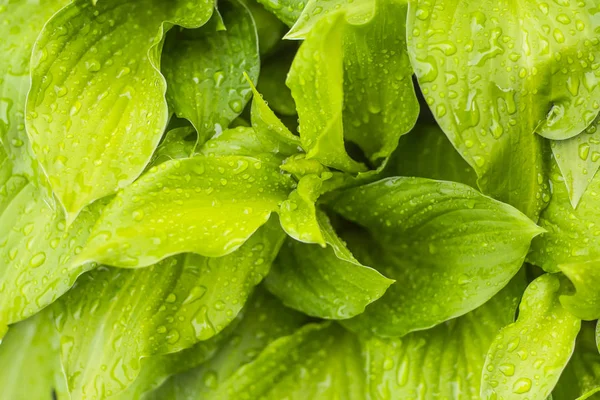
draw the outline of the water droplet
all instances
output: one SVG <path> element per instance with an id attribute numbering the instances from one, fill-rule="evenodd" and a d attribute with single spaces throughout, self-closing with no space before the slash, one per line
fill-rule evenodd
<path id="1" fill-rule="evenodd" d="M 510 376 L 514 375 L 515 370 L 515 366 L 512 364 L 502 364 L 497 368 L 506 376 Z"/>
<path id="2" fill-rule="evenodd" d="M 521 394 L 529 392 L 531 388 L 532 383 L 530 379 L 526 378 L 520 378 L 514 382 L 513 387 L 513 392 L 517 394 Z"/>
<path id="3" fill-rule="evenodd" d="M 33 256 L 30 260 L 30 265 L 33 269 L 34 268 L 41 266 L 44 263 L 46 259 L 46 255 L 44 252 L 40 252 Z"/>

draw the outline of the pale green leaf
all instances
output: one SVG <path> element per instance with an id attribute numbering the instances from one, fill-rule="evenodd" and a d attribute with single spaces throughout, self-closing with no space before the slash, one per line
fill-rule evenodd
<path id="1" fill-rule="evenodd" d="M 333 194 L 327 201 L 342 216 L 366 228 L 357 235 L 346 236 L 351 251 L 363 264 L 372 266 L 386 276 L 397 281 L 379 300 L 368 306 L 364 313 L 343 323 L 354 330 L 373 333 L 383 337 L 400 336 L 412 331 L 426 329 L 447 320 L 464 314 L 483 304 L 504 287 L 520 268 L 528 251 L 531 239 L 543 231 L 512 206 L 494 200 L 463 184 L 417 178 L 389 178 L 374 183 Z"/>
<path id="2" fill-rule="evenodd" d="M 375 13 L 376 4 L 379 5 L 385 3 L 380 0 L 363 0 L 359 1 L 349 0 L 309 0 L 295 23 L 285 37 L 287 39 L 305 39 L 308 34 L 317 22 L 322 18 L 343 9 L 346 15 L 346 20 L 351 23 L 357 25 L 366 23 L 370 21 Z"/>
<path id="3" fill-rule="evenodd" d="M 122 2 L 115 0 L 101 1 L 94 5 L 88 0 L 75 0 L 52 17 L 44 27 L 35 44 L 31 62 L 32 83 L 27 97 L 26 114 L 26 125 L 34 153 L 40 163 L 54 193 L 65 210 L 69 223 L 88 204 L 99 198 L 109 195 L 132 182 L 143 170 L 159 142 L 168 121 L 168 110 L 165 98 L 166 82 L 158 70 L 164 32 L 174 24 L 192 28 L 203 25 L 212 14 L 214 5 L 211 1 L 176 1 L 166 3 L 160 0 Z"/>
<path id="4" fill-rule="evenodd" d="M 286 48 L 274 54 L 265 61 L 262 66 L 258 82 L 258 89 L 263 95 L 265 100 L 273 110 L 279 114 L 287 116 L 297 116 L 296 106 L 290 90 L 285 84 L 288 72 L 296 52 L 295 46 Z"/>
<path id="5" fill-rule="evenodd" d="M 600 353 L 599 355 L 594 332 L 594 325 L 591 323 L 582 323 L 581 329 L 578 336 L 573 354 L 552 393 L 553 400 L 583 400 L 587 398 L 598 399 L 598 395 L 592 396 L 600 390 Z"/>
<path id="6" fill-rule="evenodd" d="M 418 124 L 412 132 L 400 138 L 397 149 L 392 154 L 384 172 L 388 176 L 405 176 L 418 177 L 459 182 L 477 188 L 476 175 L 474 171 L 454 148 L 443 132 L 437 125 Z"/>
<path id="7" fill-rule="evenodd" d="M 73 399 L 96 398 L 103 395 L 113 395 L 130 385 L 143 368 L 140 360 L 145 357 L 173 353 L 189 348 L 197 342 L 212 338 L 232 322 L 241 309 L 252 290 L 268 272 L 285 236 L 273 220 L 263 227 L 235 252 L 223 257 L 213 258 L 190 254 L 167 259 L 151 267 L 132 270 L 101 268 L 82 276 L 74 288 L 61 299 L 57 317 L 60 325 L 63 361 Z"/>
<path id="8" fill-rule="evenodd" d="M 336 399 L 345 400 L 364 399 L 366 377 L 364 372 L 360 344 L 357 338 L 337 325 L 328 323 L 306 325 L 291 335 L 274 341 L 253 361 L 240 369 L 228 379 L 217 389 L 214 398 L 222 400 L 235 399 L 256 399 L 325 400 Z"/>
<path id="9" fill-rule="evenodd" d="M 148 166 L 150 168 L 158 165 L 164 162 L 174 159 L 179 159 L 188 158 L 193 154 L 197 141 L 196 133 L 193 127 L 189 126 L 185 126 L 172 129 L 168 131 L 153 156 L 152 160 Z"/>
<path id="10" fill-rule="evenodd" d="M 51 315 L 47 310 L 12 326 L 0 345 L 0 363 L 3 367 L 0 371 L 0 385 L 3 399 L 18 400 L 69 400 L 65 377 L 61 369 L 59 354 L 59 337 L 53 325 Z"/>
<path id="11" fill-rule="evenodd" d="M 357 145 L 372 164 L 378 166 L 396 147 L 400 136 L 408 132 L 415 124 L 419 111 L 419 107 L 412 81 L 412 70 L 406 49 L 405 26 L 398 22 L 406 19 L 407 6 L 401 2 L 378 3 L 374 0 L 353 2 L 341 6 L 335 2 L 329 2 L 330 12 L 310 20 L 311 28 L 292 65 L 287 81 L 297 105 L 302 142 L 309 158 L 316 158 L 325 165 L 350 172 L 360 172 L 362 168 L 345 153 L 344 140 Z M 320 1 L 307 5 L 307 14 L 312 6 L 321 10 Z M 361 24 L 354 24 L 358 14 Z"/>
<path id="12" fill-rule="evenodd" d="M 278 18 L 287 25 L 291 27 L 299 17 L 306 4 L 306 0 L 258 0 L 265 8 L 271 12 Z"/>
<path id="13" fill-rule="evenodd" d="M 519 274 L 502 290 L 490 300 L 478 308 L 462 316 L 428 330 L 411 333 L 401 338 L 383 339 L 373 337 L 365 340 L 365 346 L 369 398 L 373 400 L 406 399 L 429 400 L 433 399 L 480 400 L 481 373 L 488 348 L 500 329 L 514 321 L 515 312 L 526 283 L 523 274 Z"/>
<path id="14" fill-rule="evenodd" d="M 553 191 L 552 198 L 548 206 L 540 216 L 538 224 L 548 232 L 533 240 L 531 251 L 527 260 L 549 272 L 559 272 L 559 264 L 571 264 L 600 259 L 600 230 L 595 223 L 600 217 L 600 176 L 596 175 L 581 199 L 576 209 L 572 207 L 564 179 L 556 163 L 552 162 L 551 180 Z"/>
<path id="15" fill-rule="evenodd" d="M 247 6 L 251 13 L 255 23 L 259 42 L 260 55 L 265 56 L 270 54 L 279 47 L 279 46 L 287 28 L 276 16 L 267 10 L 255 0 L 243 0 L 244 4 Z M 261 69 L 264 74 L 264 69 Z"/>
<path id="16" fill-rule="evenodd" d="M 51 0 L 17 1 L 1 0 L 0 5 L 0 23 L 3 32 L 0 36 L 0 52 L 2 60 L 0 67 L 0 141 L 14 164 L 15 173 L 22 174 L 32 177 L 38 172 L 38 163 L 34 160 L 25 128 L 25 104 L 26 96 L 30 86 L 29 67 L 33 45 L 45 22 L 57 11 L 69 2 L 68 0 Z"/>
<path id="17" fill-rule="evenodd" d="M 584 320 L 595 320 L 600 318 L 600 293 L 598 290 L 598 282 L 600 282 L 600 260 L 593 260 L 593 261 L 565 264 L 561 264 L 558 266 L 561 272 L 568 277 L 575 289 L 575 293 L 560 296 L 560 301 L 563 307 L 576 316 Z"/>
<path id="18" fill-rule="evenodd" d="M 570 139 L 552 141 L 552 152 L 564 178 L 567 188 L 572 206 L 575 208 L 591 182 L 600 166 L 600 131 L 598 130 L 599 118 L 584 131 L 584 132 Z"/>
<path id="19" fill-rule="evenodd" d="M 600 56 L 600 42 L 597 31 L 600 24 L 600 12 L 588 2 L 557 1 L 544 3 L 528 0 L 514 3 L 506 1 L 418 0 L 410 3 L 408 28 L 411 60 L 426 100 L 440 125 L 455 146 L 479 175 L 479 186 L 487 193 L 516 207 L 535 220 L 549 199 L 544 167 L 545 145 L 535 132 L 552 139 L 566 139 L 581 133 L 598 115 L 600 89 L 597 69 L 592 61 Z"/>
<path id="20" fill-rule="evenodd" d="M 265 162 L 255 158 L 243 156 L 225 156 L 213 157 L 200 155 L 189 159 L 168 161 L 152 168 L 133 184 L 118 194 L 104 210 L 91 235 L 88 244 L 79 256 L 80 261 L 92 260 L 104 264 L 132 268 L 151 265 L 168 256 L 185 252 L 193 252 L 206 256 L 217 257 L 233 252 L 262 225 L 287 197 L 294 187 L 293 180 Z"/>
<path id="21" fill-rule="evenodd" d="M 78 263 L 75 258 L 85 244 L 91 229 L 99 215 L 103 204 L 98 202 L 85 209 L 71 225 L 67 226 L 63 213 L 48 206 L 33 184 L 26 184 L 21 178 L 13 177 L 1 190 L 8 194 L 6 198 L 0 199 L 0 205 L 6 205 L 0 211 L 0 269 L 0 336 L 7 325 L 24 319 L 34 314 L 54 301 L 71 287 L 80 274 L 94 267 L 91 263 Z"/>
<path id="22" fill-rule="evenodd" d="M 165 42 L 161 69 L 167 81 L 167 101 L 177 116 L 188 119 L 197 130 L 199 143 L 225 130 L 230 124 L 243 110 L 251 95 L 250 87 L 242 73 L 247 72 L 253 82 L 257 82 L 260 64 L 257 33 L 253 19 L 247 7 L 237 0 L 219 1 L 219 13 L 223 18 L 226 30 L 215 30 L 216 17 L 207 24 L 196 30 L 171 31 Z"/>
<path id="23" fill-rule="evenodd" d="M 240 323 L 227 341 L 219 350 L 216 355 L 204 364 L 185 373 L 174 376 L 158 389 L 145 398 L 149 400 L 196 400 L 200 398 L 214 398 L 214 391 L 233 374 L 244 365 L 255 359 L 266 346 L 279 337 L 291 334 L 304 323 L 307 317 L 290 309 L 283 307 L 279 301 L 259 288 L 241 312 L 243 317 Z"/>
<path id="24" fill-rule="evenodd" d="M 322 184 L 322 180 L 319 176 L 310 174 L 302 177 L 299 181 L 297 187 L 281 205 L 279 211 L 280 221 L 282 227 L 288 235 L 298 241 L 306 243 L 316 243 L 323 247 L 325 246 L 325 242 L 317 216 L 316 202 L 321 193 Z"/>
<path id="25" fill-rule="evenodd" d="M 231 334 L 237 326 L 241 316 L 238 314 L 236 319 L 229 324 L 223 331 L 207 340 L 201 341 L 191 347 L 175 353 L 161 355 L 141 358 L 139 374 L 131 384 L 124 390 L 108 398 L 111 400 L 132 400 L 143 399 L 164 383 L 172 376 L 192 369 L 204 363 L 215 355 L 221 346 L 231 338 Z"/>
<path id="26" fill-rule="evenodd" d="M 290 88 L 297 107 L 302 145 L 307 153 L 307 158 L 314 158 L 328 166 L 348 172 L 366 171 L 366 167 L 351 158 L 347 153 L 344 146 L 343 118 L 344 84 L 343 45 L 345 27 L 343 13 L 336 13 L 320 20 L 300 47 L 290 69 L 286 83 Z"/>
<path id="27" fill-rule="evenodd" d="M 316 317 L 330 319 L 347 319 L 362 313 L 367 305 L 380 298 L 394 281 L 386 278 L 375 270 L 363 265 L 356 260 L 337 235 L 325 213 L 319 212 L 319 221 L 328 245 L 326 248 L 313 244 L 304 244 L 294 240 L 288 239 L 281 250 L 265 282 L 267 288 L 281 299 L 285 305 Z"/>
<path id="28" fill-rule="evenodd" d="M 560 282 L 556 276 L 545 274 L 530 283 L 525 292 L 519 308 L 519 314 L 516 322 L 503 328 L 491 344 L 485 362 L 482 379 L 481 398 L 486 400 L 545 399 L 551 393 L 573 352 L 576 337 L 582 322 L 563 308 L 560 304 L 558 297 Z"/>

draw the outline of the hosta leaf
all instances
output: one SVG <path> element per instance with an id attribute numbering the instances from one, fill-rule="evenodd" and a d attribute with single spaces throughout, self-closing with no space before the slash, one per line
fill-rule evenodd
<path id="1" fill-rule="evenodd" d="M 344 139 L 358 145 L 372 164 L 377 165 L 391 154 L 397 145 L 399 137 L 409 131 L 415 124 L 419 109 L 412 81 L 412 71 L 406 49 L 405 26 L 398 22 L 406 19 L 406 5 L 401 2 L 377 3 L 373 0 L 364 2 L 351 2 L 341 7 L 333 7 L 334 2 L 328 2 L 332 9 L 338 10 L 316 20 L 300 49 L 290 71 L 288 82 L 297 105 L 300 125 L 300 135 L 309 158 L 314 157 L 326 165 L 351 172 L 360 172 L 359 166 L 348 161 L 344 148 Z M 307 6 L 307 13 L 314 3 L 315 9 L 321 8 L 318 1 Z M 393 108 L 392 104 L 404 104 Z"/>
<path id="2" fill-rule="evenodd" d="M 281 299 L 288 306 L 312 316 L 330 319 L 341 319 L 350 318 L 363 312 L 366 306 L 382 296 L 393 281 L 384 277 L 374 269 L 362 265 L 352 255 L 337 235 L 325 214 L 320 211 L 319 220 L 328 247 L 324 248 L 317 245 L 308 245 L 289 239 L 284 244 L 265 283 L 267 288 Z"/>
<path id="3" fill-rule="evenodd" d="M 582 322 L 563 308 L 558 300 L 559 280 L 556 276 L 546 274 L 531 282 L 525 292 L 520 306 L 517 321 L 501 330 L 490 346 L 483 370 L 481 393 L 481 399 L 490 399 L 505 400 L 518 398 L 545 399 L 551 392 L 573 352 L 576 337 Z"/>
<path id="4" fill-rule="evenodd" d="M 270 54 L 280 46 L 281 40 L 285 33 L 287 27 L 276 17 L 255 0 L 243 0 L 244 4 L 247 6 L 251 13 L 255 23 L 259 42 L 260 56 L 266 56 Z"/>
<path id="5" fill-rule="evenodd" d="M 4 59 L 0 64 L 0 141 L 6 150 L 14 165 L 16 173 L 33 176 L 38 167 L 37 162 L 33 160 L 29 142 L 25 128 L 25 99 L 30 86 L 29 69 L 31 55 L 34 42 L 44 24 L 55 12 L 68 3 L 68 0 L 5 1 L 0 2 L 0 23 L 3 27 L 0 39 L 0 53 Z"/>
<path id="6" fill-rule="evenodd" d="M 49 207 L 32 184 L 26 184 L 15 176 L 1 189 L 13 195 L 8 196 L 5 208 L 0 211 L 0 269 L 0 338 L 7 325 L 24 319 L 34 314 L 55 300 L 71 287 L 80 274 L 94 266 L 89 263 L 77 263 L 75 258 L 85 244 L 92 226 L 98 217 L 103 204 L 99 202 L 92 205 L 82 212 L 68 228 L 63 213 Z"/>
<path id="7" fill-rule="evenodd" d="M 150 267 L 135 270 L 102 268 L 82 276 L 75 287 L 60 300 L 61 309 L 57 317 L 60 323 L 63 362 L 73 398 L 94 398 L 124 390 L 140 372 L 142 357 L 172 353 L 188 348 L 198 341 L 209 339 L 219 333 L 236 317 L 253 288 L 267 274 L 284 236 L 275 222 L 263 227 L 236 251 L 224 257 L 209 258 L 191 254 L 170 258 Z"/>
<path id="8" fill-rule="evenodd" d="M 366 340 L 365 345 L 369 398 L 375 400 L 400 399 L 435 399 L 480 400 L 479 394 L 483 364 L 490 344 L 501 328 L 513 322 L 516 309 L 526 283 L 523 275 L 519 274 L 502 290 L 486 303 L 469 313 L 428 330 L 412 333 L 397 339 L 382 339 L 373 337 Z"/>
<path id="9" fill-rule="evenodd" d="M 111 400 L 122 400 L 143 399 L 150 395 L 153 390 L 159 387 L 172 376 L 192 369 L 204 363 L 216 354 L 218 350 L 231 336 L 231 332 L 235 329 L 240 318 L 240 313 L 237 318 L 222 331 L 218 335 L 214 336 L 207 340 L 201 341 L 189 348 L 174 353 L 148 357 L 141 359 L 139 374 L 131 384 L 124 390 L 108 398 Z"/>
<path id="10" fill-rule="evenodd" d="M 471 2 L 464 0 L 411 1 L 408 26 L 411 59 L 425 97 L 443 130 L 478 174 L 480 187 L 487 193 L 514 206 L 535 219 L 548 200 L 543 164 L 543 144 L 534 132 L 553 139 L 567 139 L 580 133 L 593 121 L 599 110 L 598 98 L 600 91 L 597 68 L 593 60 L 600 56 L 600 42 L 597 31 L 600 21 L 600 12 L 588 2 L 550 2 L 522 1 L 517 4 L 505 1 Z"/>
<path id="11" fill-rule="evenodd" d="M 263 95 L 265 100 L 273 110 L 279 114 L 289 116 L 297 116 L 295 103 L 290 90 L 285 84 L 287 75 L 296 52 L 295 47 L 289 47 L 269 57 L 262 65 L 258 83 L 258 89 Z"/>
<path id="12" fill-rule="evenodd" d="M 45 311 L 12 326 L 0 345 L 0 362 L 3 367 L 0 371 L 0 384 L 2 388 L 2 398 L 14 400 L 67 400 L 68 396 L 65 377 L 61 369 L 59 354 L 59 337 L 55 329 L 49 312 Z"/>
<path id="13" fill-rule="evenodd" d="M 343 42 L 344 32 L 343 13 L 337 13 L 320 20 L 300 47 L 290 69 L 286 83 L 290 88 L 297 107 L 299 117 L 302 146 L 306 150 L 308 158 L 314 158 L 328 166 L 348 172 L 358 172 L 366 170 L 365 166 L 352 159 L 346 152 L 344 145 L 343 118 L 342 112 L 344 96 L 343 87 L 344 78 L 343 53 Z"/>
<path id="14" fill-rule="evenodd" d="M 385 174 L 389 176 L 404 176 L 419 177 L 464 183 L 477 189 L 476 176 L 474 171 L 454 148 L 441 129 L 436 125 L 421 124 L 417 126 L 412 132 L 401 137 L 397 148 L 392 155 L 385 169 Z"/>
<path id="15" fill-rule="evenodd" d="M 581 199 L 576 209 L 571 206 L 568 192 L 563 178 L 556 164 L 552 162 L 551 181 L 553 189 L 553 194 L 550 203 L 540 216 L 539 225 L 548 231 L 533 241 L 531 251 L 528 257 L 529 261 L 549 272 L 558 272 L 560 264 L 571 264 L 600 259 L 600 230 L 595 223 L 600 217 L 600 176 L 596 176 Z"/>
<path id="16" fill-rule="evenodd" d="M 144 169 L 157 145 L 167 124 L 168 112 L 165 98 L 166 84 L 158 69 L 164 31 L 175 24 L 190 28 L 201 26 L 210 18 L 214 6 L 212 2 L 178 0 L 167 4 L 161 0 L 120 2 L 115 0 L 100 1 L 94 4 L 88 0 L 75 0 L 52 17 L 44 27 L 35 44 L 31 64 L 32 85 L 27 98 L 27 129 L 35 155 L 41 164 L 54 193 L 66 211 L 69 223 L 88 204 L 97 199 L 113 193 L 132 182 Z"/>
<path id="17" fill-rule="evenodd" d="M 322 180 L 318 175 L 311 174 L 302 177 L 299 181 L 296 189 L 292 191 L 288 199 L 282 203 L 279 212 L 281 225 L 288 235 L 298 241 L 306 243 L 317 243 L 323 247 L 326 243 L 317 218 L 317 208 L 315 203 L 320 195 L 322 186 Z"/>
<path id="18" fill-rule="evenodd" d="M 577 206 L 581 198 L 594 177 L 600 165 L 600 131 L 598 130 L 599 118 L 594 123 L 587 128 L 584 132 L 570 139 L 552 141 L 552 152 L 565 180 L 571 203 L 574 208 Z"/>
<path id="19" fill-rule="evenodd" d="M 595 320 L 600 318 L 600 294 L 597 286 L 600 281 L 600 260 L 559 265 L 560 270 L 566 275 L 575 287 L 575 293 L 567 295 L 560 296 L 560 301 L 563 307 L 573 314 L 581 319 L 588 320 Z"/>
<path id="20" fill-rule="evenodd" d="M 353 24 L 359 25 L 369 22 L 375 13 L 376 0 L 372 0 L 360 1 L 355 3 L 354 0 L 309 0 L 298 19 L 286 35 L 286 39 L 305 39 L 307 35 L 314 26 L 318 20 L 330 14 L 336 13 L 341 9 L 345 10 L 347 20 Z M 403 2 L 401 0 L 397 3 Z"/>
<path id="21" fill-rule="evenodd" d="M 247 72 L 253 82 L 257 82 L 260 64 L 257 33 L 253 19 L 248 8 L 237 0 L 219 2 L 219 11 L 227 30 L 216 30 L 216 14 L 208 24 L 196 30 L 171 31 L 166 40 L 161 69 L 167 81 L 167 100 L 177 116 L 188 119 L 198 131 L 198 138 L 200 143 L 226 129 L 229 125 L 243 110 L 251 95 L 249 83 L 244 79 L 243 73 Z"/>
<path id="22" fill-rule="evenodd" d="M 278 170 L 255 158 L 242 156 L 229 156 L 211 157 L 202 155 L 193 158 L 169 161 L 152 168 L 137 181 L 119 194 L 104 210 L 91 235 L 89 243 L 79 257 L 83 261 L 92 260 L 109 265 L 134 268 L 151 265 L 170 255 L 186 252 L 192 252 L 212 257 L 221 256 L 230 253 L 242 245 L 246 239 L 268 220 L 270 214 L 286 199 L 294 184 L 289 176 L 280 174 Z"/>
<path id="23" fill-rule="evenodd" d="M 291 27 L 301 14 L 306 4 L 306 0 L 258 0 L 265 8 L 271 12 L 278 18 L 287 25 Z"/>
<path id="24" fill-rule="evenodd" d="M 206 363 L 185 373 L 174 376 L 157 390 L 149 395 L 147 399 L 166 400 L 196 400 L 200 398 L 215 398 L 214 393 L 223 382 L 244 365 L 255 359 L 266 346 L 279 337 L 291 334 L 304 323 L 307 317 L 290 309 L 283 307 L 279 301 L 264 291 L 258 289 L 242 312 L 243 317 L 240 323 L 225 344 L 219 349 L 218 353 Z"/>
<path id="25" fill-rule="evenodd" d="M 348 236 L 349 248 L 362 263 L 374 267 L 387 277 L 396 280 L 383 297 L 369 306 L 364 313 L 352 319 L 344 321 L 344 325 L 362 332 L 371 332 L 384 337 L 399 336 L 412 331 L 429 328 L 444 321 L 464 314 L 483 304 L 504 287 L 522 265 L 531 240 L 543 231 L 524 215 L 510 206 L 482 195 L 474 189 L 462 184 L 418 178 L 390 178 L 344 191 L 328 199 L 333 209 L 344 217 L 365 227 L 369 232 L 360 232 L 360 236 Z"/>
<path id="26" fill-rule="evenodd" d="M 589 397 L 600 390 L 600 357 L 596 343 L 593 324 L 589 323 L 583 323 L 577 339 L 574 352 L 552 393 L 553 400 L 573 400 L 571 399 L 583 400 L 587 398 L 597 399 L 597 396 Z"/>
<path id="27" fill-rule="evenodd" d="M 172 159 L 179 159 L 188 158 L 193 154 L 197 141 L 194 128 L 189 126 L 184 126 L 169 130 L 155 152 L 152 160 L 148 167 L 152 167 Z"/>
<path id="28" fill-rule="evenodd" d="M 304 399 L 308 398 L 316 400 L 343 399 L 364 399 L 365 380 L 360 344 L 354 335 L 344 330 L 338 325 L 324 323 L 306 325 L 291 335 L 277 340 L 270 344 L 255 360 L 241 368 L 221 385 L 217 390 L 214 398 L 225 400 L 230 399 L 255 399 L 259 398 L 270 399 Z"/>

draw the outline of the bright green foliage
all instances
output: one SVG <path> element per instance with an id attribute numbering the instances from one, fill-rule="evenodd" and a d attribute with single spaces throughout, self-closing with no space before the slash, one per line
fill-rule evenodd
<path id="1" fill-rule="evenodd" d="M 502 400 L 528 398 L 545 399 L 551 392 L 573 351 L 576 337 L 582 322 L 563 308 L 558 300 L 559 279 L 551 275 L 543 275 L 531 283 L 526 289 L 520 307 L 517 321 L 503 328 L 491 344 L 485 361 L 481 391 L 481 398 Z"/>
<path id="2" fill-rule="evenodd" d="M 59 399 L 68 398 L 66 383 L 60 364 L 59 353 L 60 340 L 54 328 L 50 312 L 44 311 L 27 320 L 13 326 L 4 338 L 0 347 L 0 363 L 3 367 L 0 371 L 0 382 L 3 398 L 14 400 L 51 400 L 55 394 Z"/>
<path id="3" fill-rule="evenodd" d="M 600 0 L 0 0 L 0 400 L 578 400 L 600 398 L 600 180 L 600 163 Z"/>
<path id="4" fill-rule="evenodd" d="M 26 115 L 27 131 L 35 154 L 49 180 L 50 186 L 66 212 L 68 222 L 72 222 L 79 212 L 92 201 L 110 194 L 132 182 L 142 171 L 156 147 L 169 117 L 165 97 L 166 83 L 159 71 L 161 45 L 164 32 L 174 24 L 192 28 L 203 25 L 212 13 L 213 3 L 204 0 L 186 1 L 179 0 L 169 5 L 160 0 L 119 2 L 115 0 L 92 3 L 88 0 L 76 0 L 55 14 L 44 27 L 33 49 L 32 64 L 32 85 L 27 97 Z"/>
<path id="5" fill-rule="evenodd" d="M 386 276 L 396 281 L 381 299 L 370 306 L 362 314 L 344 323 L 351 329 L 387 337 L 403 335 L 411 331 L 425 329 L 470 311 L 482 304 L 503 288 L 521 267 L 532 238 L 541 233 L 540 229 L 516 209 L 482 195 L 473 189 L 461 184 L 417 178 L 391 178 L 341 192 L 331 201 L 334 211 L 366 228 L 368 232 L 353 236 L 349 247 L 360 261 L 377 269 Z"/>
<path id="6" fill-rule="evenodd" d="M 76 286 L 60 302 L 56 317 L 60 324 L 62 349 L 61 356 L 72 396 L 79 398 L 94 398 L 117 393 L 132 383 L 142 368 L 141 357 L 172 353 L 191 347 L 194 343 L 212 338 L 220 332 L 235 318 L 252 289 L 266 275 L 283 238 L 276 225 L 271 224 L 262 228 L 237 251 L 221 258 L 209 258 L 191 254 L 167 259 L 151 267 L 133 270 L 101 268 L 80 278 Z M 236 281 L 231 281 L 232 271 L 236 272 Z M 99 298 L 111 299 L 100 303 Z M 102 348 L 96 343 L 104 343 Z"/>
<path id="7" fill-rule="evenodd" d="M 192 252 L 213 257 L 225 255 L 235 250 L 266 221 L 293 188 L 292 180 L 256 158 L 241 156 L 226 156 L 218 157 L 199 156 L 189 159 L 169 161 L 151 169 L 141 178 L 115 197 L 103 212 L 93 231 L 88 244 L 78 258 L 82 261 L 94 261 L 111 265 L 132 268 L 148 266 L 161 260 L 168 256 L 184 252 Z M 225 229 L 228 234 L 217 234 Z"/>
<path id="8" fill-rule="evenodd" d="M 40 32 L 43 25 L 55 12 L 69 2 L 64 0 L 13 1 L 8 8 L 6 0 L 0 3 L 0 7 L 5 7 L 0 14 L 0 24 L 3 28 L 0 38 L 0 53 L 3 61 L 0 65 L 0 141 L 14 164 L 17 173 L 33 176 L 38 171 L 38 164 L 32 157 L 29 141 L 25 129 L 25 100 L 30 85 L 29 68 L 32 49 L 36 38 Z"/>
<path id="9" fill-rule="evenodd" d="M 287 306 L 300 310 L 309 315 L 329 319 L 346 319 L 362 313 L 367 305 L 381 297 L 393 281 L 384 277 L 374 269 L 364 266 L 357 261 L 337 235 L 325 214 L 321 212 L 318 216 L 325 240 L 328 246 L 324 248 L 317 245 L 309 245 L 288 239 L 281 250 L 266 283 L 268 289 L 282 299 Z"/>
<path id="10" fill-rule="evenodd" d="M 563 372 L 552 395 L 554 400 L 568 400 L 572 399 L 583 400 L 587 398 L 596 399 L 598 395 L 593 396 L 596 392 L 600 391 L 600 355 L 597 351 L 597 347 L 594 332 L 594 325 L 590 323 L 583 323 L 579 334 L 577 338 L 575 350 L 569 363 Z"/>
<path id="11" fill-rule="evenodd" d="M 539 225 L 548 232 L 534 240 L 529 258 L 531 262 L 549 272 L 556 272 L 560 270 L 559 265 L 590 261 L 600 258 L 600 231 L 595 222 L 600 216 L 600 176 L 595 176 L 575 210 L 571 205 L 568 192 L 563 178 L 556 163 L 552 164 L 551 179 L 553 190 L 552 200 L 540 216 Z"/>
<path id="12" fill-rule="evenodd" d="M 360 344 L 354 336 L 337 325 L 323 323 L 306 325 L 291 335 L 274 341 L 253 361 L 237 371 L 220 386 L 214 396 L 219 399 L 254 399 L 258 398 L 277 399 L 281 398 L 327 400 L 333 398 L 356 400 L 364 398 L 364 390 L 365 378 L 360 355 Z"/>
<path id="13" fill-rule="evenodd" d="M 515 311 L 525 284 L 524 276 L 520 273 L 499 293 L 479 308 L 447 323 L 425 331 L 415 332 L 398 339 L 369 338 L 365 343 L 367 368 L 369 378 L 368 393 L 371 399 L 380 400 L 413 398 L 424 399 L 450 398 L 464 400 L 478 400 L 483 363 L 490 344 L 500 329 L 514 320 Z"/>
<path id="14" fill-rule="evenodd" d="M 198 139 L 201 144 L 215 134 L 221 133 L 241 113 L 251 94 L 249 85 L 242 73 L 247 72 L 251 77 L 253 82 L 257 81 L 259 69 L 258 38 L 252 17 L 249 10 L 237 0 L 219 3 L 219 12 L 226 30 L 218 28 L 217 21 L 222 22 L 215 14 L 210 22 L 197 30 L 172 31 L 165 43 L 165 49 L 161 69 L 167 81 L 167 98 L 170 106 L 178 117 L 187 118 L 198 131 Z"/>

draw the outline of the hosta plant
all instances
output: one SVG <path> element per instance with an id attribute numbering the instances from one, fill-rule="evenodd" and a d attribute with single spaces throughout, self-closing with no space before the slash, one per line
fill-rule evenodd
<path id="1" fill-rule="evenodd" d="M 307 399 L 322 400 L 403 399 L 567 400 L 593 398 L 600 389 L 600 327 L 600 174 L 600 2 L 596 0 L 125 0 L 0 0 L 0 398 L 10 400 L 210 400 Z"/>

